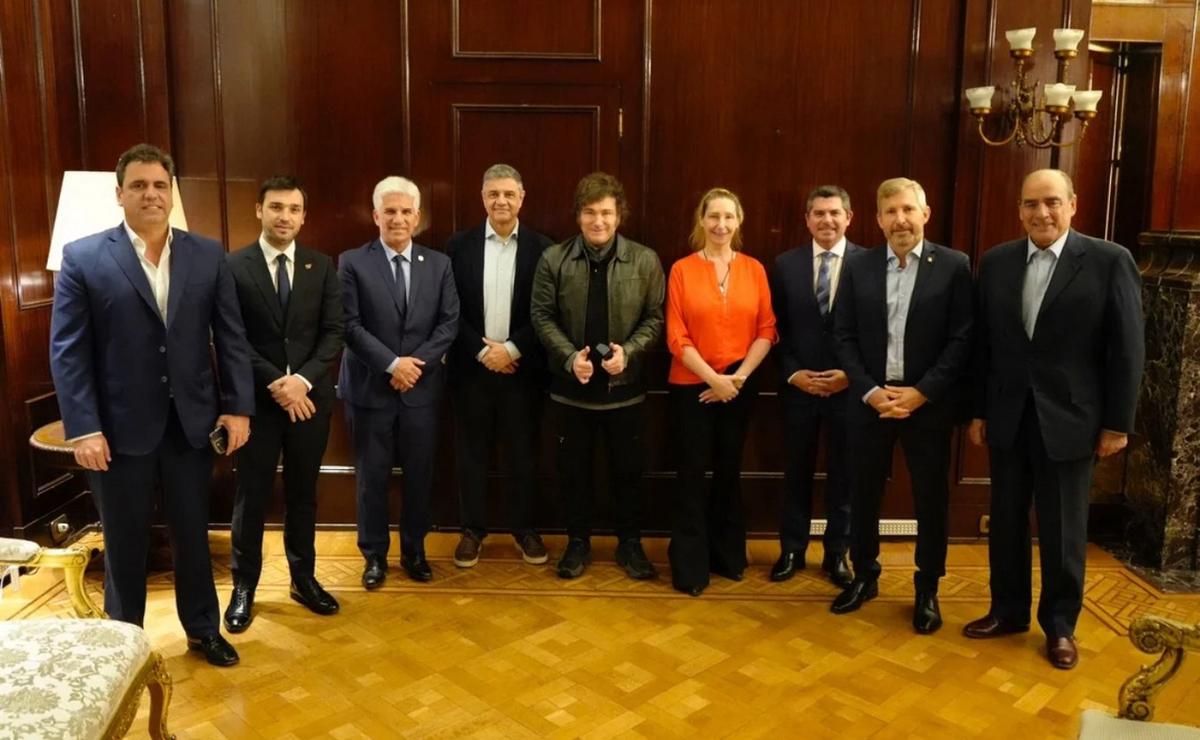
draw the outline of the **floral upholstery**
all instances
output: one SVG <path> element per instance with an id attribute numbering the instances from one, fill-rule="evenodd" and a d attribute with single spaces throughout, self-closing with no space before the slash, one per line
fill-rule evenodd
<path id="1" fill-rule="evenodd" d="M 36 542 L 24 540 L 0 537 L 0 562 L 16 564 L 22 564 L 32 560 L 38 555 L 41 549 Z"/>
<path id="2" fill-rule="evenodd" d="M 0 738 L 18 738 L 22 740 L 81 739 L 102 737 L 117 713 L 128 691 L 151 657 L 151 648 L 145 633 L 139 627 L 115 621 L 42 619 L 26 621 L 0 622 Z"/>

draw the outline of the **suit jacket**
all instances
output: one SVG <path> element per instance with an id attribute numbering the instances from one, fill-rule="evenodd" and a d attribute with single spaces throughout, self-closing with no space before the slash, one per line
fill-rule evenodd
<path id="1" fill-rule="evenodd" d="M 445 358 L 457 332 L 459 302 L 449 258 L 442 253 L 414 243 L 406 312 L 402 315 L 392 287 L 392 266 L 379 238 L 360 247 L 342 253 L 339 258 L 339 273 L 342 289 L 346 350 L 343 354 L 338 386 L 339 397 L 359 406 L 382 409 L 398 397 L 405 406 L 424 406 L 436 402 L 445 383 Z M 425 361 L 419 381 L 411 390 L 400 394 L 390 386 L 387 368 L 396 357 L 413 356 Z"/>
<path id="2" fill-rule="evenodd" d="M 833 341 L 833 310 L 822 316 L 815 298 L 812 243 L 788 250 L 776 258 L 771 277 L 771 295 L 780 338 L 776 353 L 781 375 L 781 393 L 795 399 L 816 401 L 817 397 L 802 391 L 786 382 L 794 372 L 803 369 L 819 371 L 840 368 Z M 851 255 L 864 250 L 848 240 L 842 258 L 843 270 Z M 835 307 L 840 297 L 841 271 L 839 271 L 837 286 L 833 298 Z"/>
<path id="3" fill-rule="evenodd" d="M 255 242 L 228 256 L 229 267 L 234 279 L 249 343 L 256 401 L 260 409 L 276 405 L 267 386 L 287 373 L 287 369 L 304 377 L 313 386 L 309 396 L 320 413 L 331 410 L 334 397 L 334 385 L 331 370 L 342 349 L 343 324 L 340 285 L 331 257 L 296 244 L 294 255 L 294 272 L 286 314 L 282 308 L 259 242 Z"/>
<path id="4" fill-rule="evenodd" d="M 50 353 L 51 370 L 68 439 L 103 431 L 114 454 L 147 455 L 161 442 L 173 402 L 188 442 L 195 448 L 203 448 L 219 414 L 253 415 L 254 399 L 249 353 L 233 280 L 220 243 L 183 231 L 173 230 L 166 324 L 161 317 L 149 283 L 123 224 L 66 245 L 56 287 L 51 322 Z M 210 346 L 210 335 L 216 350 L 216 368 Z"/>
<path id="5" fill-rule="evenodd" d="M 978 339 L 974 359 L 975 417 L 986 419 L 988 444 L 1005 449 L 1013 444 L 1027 395 L 1032 394 L 1048 456 L 1055 460 L 1081 459 L 1093 455 L 1100 429 L 1126 433 L 1131 431 L 1144 358 L 1144 345 L 1140 273 L 1129 251 L 1119 245 L 1071 231 L 1067 238 L 1040 307 L 1032 340 L 1026 336 L 1021 314 L 1027 238 L 1005 243 L 987 251 L 981 260 L 977 292 Z"/>
<path id="6" fill-rule="evenodd" d="M 904 340 L 904 384 L 916 387 L 929 400 L 910 417 L 917 424 L 932 426 L 952 426 L 958 416 L 960 393 L 970 357 L 973 314 L 971 278 L 968 255 L 925 240 L 907 317 Z M 885 377 L 888 338 L 886 292 L 886 270 L 889 251 L 886 246 L 854 253 L 842 267 L 834 324 L 836 353 L 850 380 L 849 421 L 865 422 L 877 417 L 877 412 L 860 399 L 874 386 L 882 387 L 889 378 Z"/>
<path id="7" fill-rule="evenodd" d="M 455 234 L 447 243 L 446 251 L 450 255 L 460 306 L 458 332 L 450 357 L 451 382 L 471 382 L 482 374 L 490 372 L 475 358 L 483 347 L 484 313 L 483 285 L 485 226 L 481 225 Z M 522 354 L 515 374 L 537 383 L 545 380 L 545 354 L 530 321 L 530 308 L 533 277 L 542 252 L 553 242 L 547 237 L 522 225 L 518 231 L 515 271 L 510 312 L 509 338 Z"/>

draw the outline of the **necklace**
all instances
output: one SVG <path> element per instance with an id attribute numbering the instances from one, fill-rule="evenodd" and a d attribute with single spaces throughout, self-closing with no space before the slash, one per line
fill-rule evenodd
<path id="1" fill-rule="evenodd" d="M 732 268 L 731 264 L 733 259 L 732 255 L 728 263 L 724 263 L 726 268 L 724 276 L 718 280 L 718 288 L 723 297 L 727 292 L 727 288 Z M 723 264 L 721 260 L 709 257 L 706 249 L 702 249 L 701 253 L 703 258 L 707 261 L 713 262 L 714 265 Z"/>

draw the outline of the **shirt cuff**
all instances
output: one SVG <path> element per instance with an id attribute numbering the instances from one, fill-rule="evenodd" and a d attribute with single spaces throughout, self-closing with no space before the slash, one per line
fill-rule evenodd
<path id="1" fill-rule="evenodd" d="M 871 388 L 867 393 L 862 396 L 862 402 L 869 405 L 868 399 L 873 393 L 881 388 L 880 386 L 876 385 Z"/>
<path id="2" fill-rule="evenodd" d="M 387 367 L 385 371 L 389 374 L 393 373 L 396 367 L 400 361 L 400 357 L 396 357 Z"/>
<path id="3" fill-rule="evenodd" d="M 513 360 L 518 360 L 521 356 L 521 352 L 513 342 L 510 340 L 504 343 L 504 345 L 508 351 L 510 355 Z"/>
<path id="4" fill-rule="evenodd" d="M 800 371 L 796 371 L 787 377 L 786 381 L 788 385 L 794 385 L 792 382 L 794 378 L 798 375 Z"/>
<path id="5" fill-rule="evenodd" d="M 476 355 L 476 360 L 482 362 L 484 357 L 489 349 L 488 345 L 485 344 L 481 349 Z"/>
<path id="6" fill-rule="evenodd" d="M 297 373 L 292 375 L 297 378 L 300 379 L 305 385 L 308 391 L 311 391 L 313 387 L 311 383 L 303 376 Z"/>
<path id="7" fill-rule="evenodd" d="M 103 435 L 102 431 L 95 432 L 64 440 L 67 443 L 76 443 L 85 439 L 89 438 Z"/>

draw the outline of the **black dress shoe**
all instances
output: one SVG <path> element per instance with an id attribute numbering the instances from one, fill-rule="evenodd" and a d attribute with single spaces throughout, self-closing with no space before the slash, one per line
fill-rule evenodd
<path id="1" fill-rule="evenodd" d="M 416 553 L 412 555 L 403 555 L 400 562 L 402 567 L 413 581 L 426 582 L 432 581 L 433 573 L 424 553 Z"/>
<path id="2" fill-rule="evenodd" d="M 587 566 L 591 561 L 590 543 L 583 538 L 571 537 L 568 542 L 566 549 L 557 564 L 557 575 L 563 579 L 571 579 L 580 577 L 584 572 Z"/>
<path id="3" fill-rule="evenodd" d="M 849 587 L 853 580 L 853 576 L 844 553 L 840 553 L 832 556 L 826 556 L 822 565 L 822 570 L 826 573 L 833 584 L 843 589 Z"/>
<path id="4" fill-rule="evenodd" d="M 705 589 L 705 586 L 697 585 L 686 587 L 675 586 L 676 590 L 693 597 L 699 597 Z"/>
<path id="5" fill-rule="evenodd" d="M 362 583 L 365 588 L 369 590 L 374 590 L 381 586 L 386 578 L 387 568 L 386 557 L 377 555 L 366 556 L 366 562 L 362 576 Z"/>
<path id="6" fill-rule="evenodd" d="M 990 614 L 966 624 L 962 631 L 965 637 L 976 639 L 987 639 L 1012 634 L 1023 633 L 1029 631 L 1029 623 L 997 618 Z"/>
<path id="7" fill-rule="evenodd" d="M 253 620 L 254 589 L 245 584 L 237 584 L 234 588 L 228 605 L 224 613 L 223 621 L 226 628 L 230 633 L 240 633 L 245 631 L 250 625 Z"/>
<path id="8" fill-rule="evenodd" d="M 313 576 L 292 580 L 290 591 L 291 598 L 318 615 L 332 615 L 339 611 L 339 604 L 333 596 L 324 590 Z"/>
<path id="9" fill-rule="evenodd" d="M 931 634 L 939 629 L 943 624 L 936 594 L 931 592 L 917 592 L 915 600 L 913 622 L 914 629 L 920 634 Z"/>
<path id="10" fill-rule="evenodd" d="M 1073 669 L 1078 663 L 1078 653 L 1074 637 L 1047 637 L 1047 658 L 1053 667 L 1063 670 Z"/>
<path id="11" fill-rule="evenodd" d="M 629 577 L 636 580 L 644 580 L 654 578 L 657 574 L 656 570 L 647 557 L 639 540 L 629 539 L 619 543 L 615 553 L 616 563 L 624 569 Z"/>
<path id="12" fill-rule="evenodd" d="M 876 580 L 868 581 L 855 580 L 831 603 L 830 611 L 836 614 L 843 614 L 858 610 L 865 602 L 874 598 L 878 595 L 878 585 Z"/>
<path id="13" fill-rule="evenodd" d="M 796 572 L 805 568 L 804 553 L 795 551 L 783 551 L 773 566 L 770 572 L 770 580 L 776 582 L 783 582 L 793 577 Z"/>
<path id="14" fill-rule="evenodd" d="M 188 637 L 187 642 L 188 649 L 203 653 L 208 663 L 220 667 L 226 667 L 231 666 L 239 662 L 239 657 L 233 646 L 218 633 L 201 637 Z"/>

